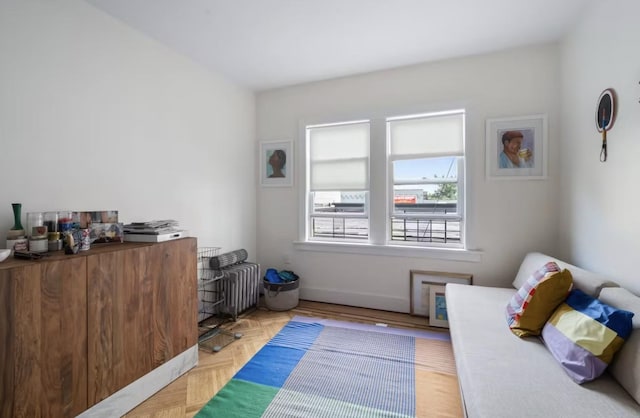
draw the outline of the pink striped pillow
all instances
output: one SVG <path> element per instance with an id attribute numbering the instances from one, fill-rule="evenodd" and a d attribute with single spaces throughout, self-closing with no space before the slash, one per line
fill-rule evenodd
<path id="1" fill-rule="evenodd" d="M 533 273 L 513 296 L 506 308 L 506 318 L 511 331 L 519 337 L 534 335 L 540 335 L 543 327 L 553 312 L 566 298 L 572 286 L 572 275 L 567 269 L 561 271 L 557 264 L 551 261 Z"/>

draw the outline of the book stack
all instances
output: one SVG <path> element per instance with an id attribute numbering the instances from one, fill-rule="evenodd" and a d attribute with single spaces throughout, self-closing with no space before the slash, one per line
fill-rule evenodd
<path id="1" fill-rule="evenodd" d="M 133 242 L 162 242 L 187 236 L 187 231 L 179 229 L 177 220 L 155 220 L 154 221 L 142 222 L 135 222 L 124 225 L 124 241 Z"/>

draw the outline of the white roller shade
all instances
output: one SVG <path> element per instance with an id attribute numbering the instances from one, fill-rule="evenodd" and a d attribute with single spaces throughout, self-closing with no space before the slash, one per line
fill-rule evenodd
<path id="1" fill-rule="evenodd" d="M 369 141 L 369 122 L 308 128 L 310 164 L 310 187 L 311 191 L 367 190 L 369 186 L 368 181 Z"/>
<path id="2" fill-rule="evenodd" d="M 462 112 L 455 114 L 441 115 L 389 121 L 390 143 L 390 151 L 392 156 L 421 156 L 425 157 L 438 156 L 463 156 L 464 129 Z"/>

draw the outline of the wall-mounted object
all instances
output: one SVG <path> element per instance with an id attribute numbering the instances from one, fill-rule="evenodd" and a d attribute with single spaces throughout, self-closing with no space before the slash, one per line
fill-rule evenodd
<path id="1" fill-rule="evenodd" d="M 290 141 L 270 141 L 260 143 L 260 153 L 259 157 L 260 171 L 260 184 L 263 186 L 293 186 L 293 143 Z"/>
<path id="2" fill-rule="evenodd" d="M 486 175 L 488 179 L 516 179 L 520 180 L 547 179 L 547 116 L 543 114 L 524 116 L 486 119 Z"/>
<path id="3" fill-rule="evenodd" d="M 611 129 L 615 121 L 616 103 L 616 97 L 615 92 L 612 88 L 608 88 L 601 93 L 598 99 L 595 119 L 598 132 L 602 132 L 602 146 L 600 156 L 600 162 L 606 162 L 607 158 L 607 131 Z"/>

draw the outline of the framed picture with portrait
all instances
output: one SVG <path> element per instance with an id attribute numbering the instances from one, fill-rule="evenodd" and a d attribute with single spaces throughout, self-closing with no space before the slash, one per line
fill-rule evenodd
<path id="1" fill-rule="evenodd" d="M 282 186 L 293 186 L 293 168 L 294 164 L 293 157 L 292 141 L 264 141 L 260 143 L 259 159 L 260 163 L 260 182 L 262 186 L 269 186 L 273 187 Z"/>
<path id="2" fill-rule="evenodd" d="M 545 179 L 547 175 L 547 115 L 532 115 L 527 116 L 504 118 L 486 119 L 486 173 L 488 179 Z"/>

